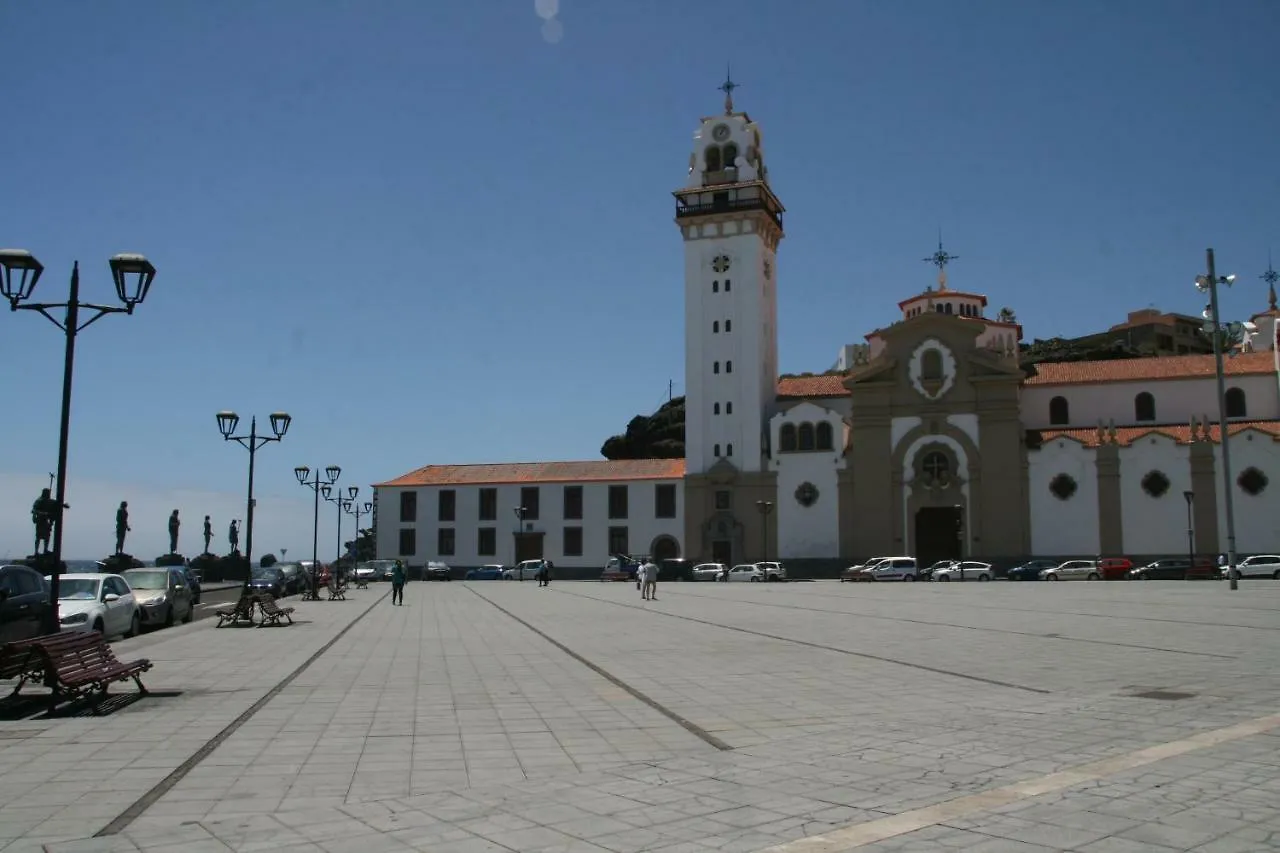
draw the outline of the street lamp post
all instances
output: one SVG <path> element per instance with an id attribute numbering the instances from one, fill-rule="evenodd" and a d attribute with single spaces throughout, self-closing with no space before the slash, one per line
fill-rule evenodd
<path id="1" fill-rule="evenodd" d="M 773 501 L 761 500 L 757 500 L 756 506 L 761 516 L 762 548 L 762 561 L 768 559 L 768 517 L 772 511 L 774 506 Z"/>
<path id="2" fill-rule="evenodd" d="M 964 509 L 962 505 L 954 505 L 956 524 L 957 548 L 959 572 L 959 582 L 965 582 L 964 551 L 965 538 L 964 529 Z"/>
<path id="3" fill-rule="evenodd" d="M 1222 344 L 1222 329 L 1219 309 L 1218 290 L 1219 285 L 1231 286 L 1235 279 L 1234 275 L 1216 276 L 1214 250 L 1210 247 L 1206 250 L 1207 274 L 1197 276 L 1195 282 L 1197 289 L 1210 294 L 1209 313 L 1209 323 L 1215 359 L 1215 365 L 1225 507 L 1225 518 L 1227 530 L 1227 560 L 1230 590 L 1237 590 L 1236 552 L 1233 497 L 1228 428 L 1225 394 L 1225 383 Z"/>
<path id="4" fill-rule="evenodd" d="M 79 261 L 73 263 L 67 302 L 22 304 L 32 295 L 44 267 L 29 251 L 3 248 L 0 252 L 0 294 L 9 302 L 11 310 L 36 310 L 61 329 L 65 336 L 65 347 L 56 486 L 49 607 L 44 628 L 48 634 L 59 631 L 58 603 L 60 591 L 59 577 L 62 565 L 63 523 L 66 505 L 66 479 L 75 343 L 78 333 L 105 315 L 119 313 L 132 314 L 135 307 L 143 302 L 156 275 L 155 267 L 141 254 L 116 254 L 109 262 L 120 306 L 83 303 L 79 300 Z M 64 318 L 60 320 L 50 311 L 65 309 Z M 87 320 L 80 320 L 80 309 L 92 312 Z"/>
<path id="5" fill-rule="evenodd" d="M 517 519 L 517 523 L 515 533 L 513 537 L 513 555 L 512 568 L 515 572 L 519 581 L 523 581 L 523 572 L 519 568 L 519 544 L 521 535 L 523 531 L 523 524 L 525 516 L 527 512 L 527 508 L 522 506 L 518 506 L 512 509 Z"/>
<path id="6" fill-rule="evenodd" d="M 356 533 L 355 540 L 358 555 L 358 545 L 361 534 L 360 525 L 360 518 L 364 515 L 370 514 L 373 508 L 373 504 L 367 500 L 363 505 L 353 499 L 343 502 L 343 510 L 355 517 L 355 523 Z M 353 556 L 353 562 L 357 561 Z"/>
<path id="7" fill-rule="evenodd" d="M 337 561 L 342 558 L 342 543 L 341 539 L 342 519 L 344 509 L 343 504 L 355 499 L 359 491 L 357 486 L 353 485 L 347 488 L 347 494 L 344 498 L 341 489 L 334 494 L 332 485 L 323 485 L 321 489 L 323 497 L 327 501 L 335 504 L 337 517 L 337 538 L 335 564 L 336 570 Z"/>
<path id="8" fill-rule="evenodd" d="M 1183 493 L 1187 506 L 1187 525 L 1188 555 L 1189 559 L 1187 572 L 1185 576 L 1189 578 L 1193 576 L 1195 567 L 1194 525 L 1193 516 L 1194 492 L 1186 489 Z"/>
<path id="9" fill-rule="evenodd" d="M 295 467 L 294 472 L 299 484 L 311 488 L 314 494 L 313 527 L 313 552 L 310 590 L 305 598 L 309 600 L 319 600 L 318 581 L 318 524 L 319 502 L 322 488 L 334 485 L 341 474 L 341 468 L 336 465 L 329 465 L 323 472 L 316 470 L 314 479 L 309 479 L 312 470 L 305 466 Z"/>
<path id="10" fill-rule="evenodd" d="M 253 526 L 255 505 L 254 492 L 255 452 L 267 443 L 280 441 L 286 433 L 291 423 L 291 416 L 283 412 L 274 412 L 268 417 L 273 435 L 258 435 L 256 431 L 256 415 L 252 417 L 250 433 L 246 436 L 234 435 L 240 419 L 235 412 L 226 410 L 217 413 L 216 417 L 219 430 L 225 441 L 235 441 L 249 451 L 249 462 L 247 502 L 245 521 L 245 543 L 244 558 L 246 562 L 245 591 L 249 589 L 252 561 Z"/>

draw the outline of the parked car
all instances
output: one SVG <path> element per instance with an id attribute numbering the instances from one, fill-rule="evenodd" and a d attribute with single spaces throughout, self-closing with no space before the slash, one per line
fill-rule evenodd
<path id="1" fill-rule="evenodd" d="M 489 564 L 473 569 L 468 570 L 463 578 L 466 580 L 502 580 L 504 577 L 504 566 L 497 564 Z"/>
<path id="2" fill-rule="evenodd" d="M 784 582 L 787 578 L 787 574 L 785 566 L 781 562 L 773 561 L 763 561 L 756 564 L 760 570 L 765 581 L 772 582 Z"/>
<path id="3" fill-rule="evenodd" d="M 1060 564 L 1056 561 L 1045 559 L 1033 559 L 1008 570 L 1007 579 L 1011 581 L 1037 581 L 1042 579 L 1042 573 L 1047 570 L 1055 568 Z"/>
<path id="4" fill-rule="evenodd" d="M 898 556 L 883 560 L 875 566 L 870 569 L 871 579 L 875 581 L 900 581 L 913 582 L 917 580 L 917 564 L 915 558 L 906 556 Z"/>
<path id="5" fill-rule="evenodd" d="M 1280 555 L 1268 555 L 1255 555 L 1238 562 L 1237 567 L 1237 578 L 1271 578 L 1280 580 Z M 1229 577 L 1228 569 L 1224 567 L 1222 571 L 1222 577 Z"/>
<path id="6" fill-rule="evenodd" d="M 933 575 L 937 570 L 946 568 L 954 565 L 956 561 L 952 559 L 937 560 L 933 565 L 920 569 L 917 574 L 919 580 L 923 581 L 934 580 Z"/>
<path id="7" fill-rule="evenodd" d="M 724 563 L 702 563 L 694 566 L 691 573 L 693 581 L 719 581 L 723 575 L 727 572 L 728 568 Z"/>
<path id="8" fill-rule="evenodd" d="M 422 576 L 425 581 L 452 581 L 451 567 L 444 562 L 434 561 L 429 561 L 423 568 Z"/>
<path id="9" fill-rule="evenodd" d="M 45 620 L 49 610 L 49 591 L 45 580 L 39 573 L 24 565 L 2 565 L 0 569 L 0 643 L 22 640 L 41 635 L 44 631 Z"/>
<path id="10" fill-rule="evenodd" d="M 932 580 L 940 582 L 961 581 L 970 581 L 989 582 L 995 574 L 992 564 L 978 561 L 958 561 L 936 570 L 932 576 Z"/>
<path id="11" fill-rule="evenodd" d="M 184 574 L 192 594 L 192 601 L 193 605 L 198 605 L 201 600 L 202 593 L 201 576 L 199 572 L 188 567 L 184 569 Z"/>
<path id="12" fill-rule="evenodd" d="M 522 581 L 527 580 L 534 580 L 542 569 L 545 561 L 541 559 L 520 561 L 516 566 L 504 569 L 503 575 L 502 579 Z"/>
<path id="13" fill-rule="evenodd" d="M 270 567 L 281 573 L 283 577 L 283 595 L 292 595 L 300 592 L 309 585 L 309 579 L 304 574 L 303 566 L 299 563 L 277 563 Z"/>
<path id="14" fill-rule="evenodd" d="M 125 579 L 118 574 L 92 573 L 71 573 L 61 575 L 59 581 L 59 621 L 62 631 L 96 631 L 107 637 L 117 636 L 132 637 L 140 632 L 141 618 L 133 593 Z"/>
<path id="15" fill-rule="evenodd" d="M 1128 580 L 1133 564 L 1131 560 L 1121 557 L 1108 557 L 1098 561 L 1098 570 L 1102 580 Z"/>
<path id="16" fill-rule="evenodd" d="M 182 568 L 157 568 L 128 569 L 120 575 L 129 583 L 137 604 L 142 627 L 172 626 L 179 619 L 184 623 L 192 622 L 194 612 L 191 589 Z"/>
<path id="17" fill-rule="evenodd" d="M 693 561 L 682 558 L 667 558 L 659 561 L 659 581 L 664 583 L 675 581 L 693 581 L 692 573 Z"/>
<path id="18" fill-rule="evenodd" d="M 1096 560 L 1067 560 L 1059 565 L 1041 572 L 1041 579 L 1047 581 L 1090 580 L 1089 581 L 1099 580 L 1101 577 Z"/>
<path id="19" fill-rule="evenodd" d="M 759 568 L 754 564 L 740 564 L 732 567 L 726 576 L 726 580 L 730 582 L 758 582 L 762 581 L 762 574 Z"/>
<path id="20" fill-rule="evenodd" d="M 268 593 L 277 598 L 286 596 L 286 579 L 284 573 L 275 566 L 266 568 L 257 567 L 252 569 L 250 574 L 249 587 L 253 592 L 262 593 Z"/>

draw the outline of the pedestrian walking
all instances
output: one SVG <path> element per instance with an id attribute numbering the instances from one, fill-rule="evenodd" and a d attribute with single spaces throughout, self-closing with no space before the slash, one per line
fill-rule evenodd
<path id="1" fill-rule="evenodd" d="M 649 560 L 645 560 L 638 573 L 643 578 L 642 599 L 647 600 L 656 600 L 656 586 L 658 575 L 658 566 Z"/>
<path id="2" fill-rule="evenodd" d="M 403 605 L 403 592 L 406 579 L 406 575 L 404 567 L 401 561 L 397 559 L 394 566 L 392 576 L 392 605 Z"/>

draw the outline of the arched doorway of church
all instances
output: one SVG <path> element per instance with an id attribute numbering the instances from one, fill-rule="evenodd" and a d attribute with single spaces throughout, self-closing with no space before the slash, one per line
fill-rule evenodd
<path id="1" fill-rule="evenodd" d="M 918 510 L 915 517 L 915 547 L 914 554 L 918 567 L 926 567 L 941 559 L 961 559 L 962 523 L 962 508 L 958 505 L 944 507 L 926 507 Z"/>
<path id="2" fill-rule="evenodd" d="M 662 560 L 679 558 L 680 554 L 679 544 L 674 538 L 668 535 L 660 535 L 651 543 L 649 556 L 656 563 L 660 563 Z"/>

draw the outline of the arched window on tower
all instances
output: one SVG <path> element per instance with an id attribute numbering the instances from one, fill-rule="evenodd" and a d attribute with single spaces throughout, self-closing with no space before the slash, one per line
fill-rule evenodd
<path id="1" fill-rule="evenodd" d="M 812 451 L 815 447 L 815 433 L 813 424 L 808 422 L 800 424 L 798 432 L 798 450 L 803 451 Z"/>
<path id="2" fill-rule="evenodd" d="M 725 373 L 733 373 L 733 362 L 729 359 L 725 364 Z"/>
<path id="3" fill-rule="evenodd" d="M 718 458 L 721 456 L 721 447 L 718 443 L 713 446 L 713 455 Z"/>
<path id="4" fill-rule="evenodd" d="M 724 290 L 726 293 L 731 292 L 731 280 L 726 279 L 724 283 Z"/>
<path id="5" fill-rule="evenodd" d="M 713 374 L 719 374 L 720 370 L 720 363 L 716 360 L 713 364 Z"/>
<path id="6" fill-rule="evenodd" d="M 721 151 L 717 146 L 711 145 L 706 148 L 705 153 L 705 171 L 710 172 L 716 172 L 722 169 Z"/>
<path id="7" fill-rule="evenodd" d="M 941 352 L 937 349 L 931 348 L 925 350 L 921 355 L 921 379 L 928 380 L 941 380 L 943 377 L 943 360 Z"/>
<path id="8" fill-rule="evenodd" d="M 1069 404 L 1065 397 L 1057 396 L 1050 400 L 1049 407 L 1049 420 L 1051 425 L 1060 426 L 1068 425 L 1070 421 L 1069 410 Z"/>
<path id="9" fill-rule="evenodd" d="M 951 303 L 947 303 L 945 306 L 944 311 L 945 314 L 950 315 L 953 313 L 953 307 Z"/>
<path id="10" fill-rule="evenodd" d="M 781 427 L 779 444 L 781 452 L 792 452 L 797 450 L 797 432 L 794 424 L 785 424 Z"/>
<path id="11" fill-rule="evenodd" d="M 713 325 L 712 332 L 715 333 L 719 333 L 720 330 L 719 325 L 720 327 L 719 321 L 713 321 Z"/>
<path id="12" fill-rule="evenodd" d="M 833 449 L 833 432 L 831 424 L 825 421 L 817 423 L 816 430 L 816 449 L 828 451 Z"/>
<path id="13" fill-rule="evenodd" d="M 726 447 L 726 457 L 733 457 L 733 443 L 728 443 Z"/>
<path id="14" fill-rule="evenodd" d="M 733 413 L 733 405 L 731 401 L 725 403 L 725 414 L 728 415 Z"/>
<path id="15" fill-rule="evenodd" d="M 718 279 L 713 281 L 712 292 L 717 294 L 719 291 L 719 283 Z"/>
<path id="16" fill-rule="evenodd" d="M 732 325 L 730 319 L 726 319 L 724 322 L 724 331 L 727 333 L 731 332 Z"/>
<path id="17" fill-rule="evenodd" d="M 1152 422 L 1156 420 L 1156 410 L 1154 396 L 1150 393 L 1145 391 L 1136 395 L 1134 400 L 1135 412 L 1135 420 L 1139 422 Z"/>
<path id="18" fill-rule="evenodd" d="M 1239 387 L 1228 388 L 1225 394 L 1225 403 L 1226 413 L 1228 418 L 1243 418 L 1247 416 L 1247 400 L 1245 392 Z"/>
<path id="19" fill-rule="evenodd" d="M 724 146 L 723 153 L 723 168 L 726 169 L 734 168 L 736 165 L 736 160 L 738 156 L 738 151 L 737 146 L 731 143 Z"/>
<path id="20" fill-rule="evenodd" d="M 721 410 L 720 407 L 720 403 L 717 402 L 713 404 L 713 415 L 719 415 Z"/>

